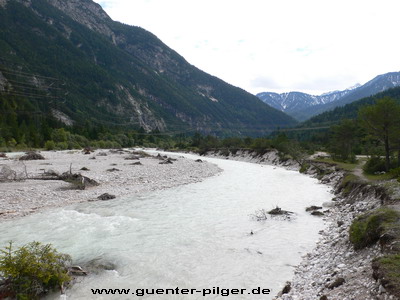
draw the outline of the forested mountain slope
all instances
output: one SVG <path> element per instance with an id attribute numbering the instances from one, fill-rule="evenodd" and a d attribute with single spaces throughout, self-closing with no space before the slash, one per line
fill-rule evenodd
<path id="1" fill-rule="evenodd" d="M 400 103 L 400 87 L 396 87 L 374 95 L 369 97 L 364 98 L 341 107 L 338 107 L 333 110 L 325 112 L 316 116 L 301 124 L 300 127 L 311 127 L 328 126 L 339 123 L 342 119 L 356 119 L 358 115 L 358 111 L 362 106 L 375 104 L 377 99 L 388 97 L 392 98 Z"/>
<path id="2" fill-rule="evenodd" d="M 20 126 L 52 126 L 58 121 L 70 125 L 92 127 L 111 126 L 168 132 L 181 131 L 199 131 L 204 133 L 261 135 L 274 128 L 295 125 L 295 120 L 285 114 L 264 104 L 256 97 L 200 70 L 186 62 L 184 58 L 161 42 L 156 36 L 141 28 L 112 21 L 99 5 L 89 0 L 0 0 L 0 97 L 4 100 L 1 108 L 3 112 L 0 122 L 3 129 L 10 127 L 10 121 Z"/>

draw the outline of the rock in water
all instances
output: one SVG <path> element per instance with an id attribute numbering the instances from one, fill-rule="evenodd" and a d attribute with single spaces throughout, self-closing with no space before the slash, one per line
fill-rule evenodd
<path id="1" fill-rule="evenodd" d="M 97 197 L 97 199 L 102 200 L 110 200 L 116 198 L 116 196 L 111 194 L 105 193 Z"/>
<path id="2" fill-rule="evenodd" d="M 319 210 L 323 208 L 319 206 L 313 206 L 315 205 L 308 207 L 306 208 L 306 212 Z"/>
<path id="3" fill-rule="evenodd" d="M 311 215 L 316 216 L 322 216 L 325 214 L 323 212 L 317 211 L 313 211 L 311 214 Z"/>
<path id="4" fill-rule="evenodd" d="M 281 208 L 277 206 L 277 207 L 269 211 L 268 214 L 273 215 L 289 215 L 294 213 L 289 211 L 283 210 Z"/>
<path id="5" fill-rule="evenodd" d="M 73 266 L 69 268 L 68 271 L 69 274 L 75 276 L 84 276 L 88 275 L 88 272 L 84 270 L 79 266 Z"/>
<path id="6" fill-rule="evenodd" d="M 291 288 L 291 284 L 290 282 L 286 282 L 286 284 L 281 293 L 282 294 L 286 294 L 290 292 Z"/>

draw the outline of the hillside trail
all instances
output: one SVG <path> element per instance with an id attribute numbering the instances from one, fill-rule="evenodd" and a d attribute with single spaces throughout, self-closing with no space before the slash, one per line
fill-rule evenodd
<path id="1" fill-rule="evenodd" d="M 363 170 L 363 166 L 364 166 L 366 162 L 367 161 L 363 160 L 356 166 L 356 168 L 352 171 L 354 175 L 355 175 L 364 181 L 369 181 L 369 179 L 364 175 Z"/>
<path id="2" fill-rule="evenodd" d="M 364 175 L 363 170 L 363 166 L 365 165 L 366 161 L 364 160 L 362 160 L 356 167 L 352 172 L 353 172 L 353 174 L 360 178 L 362 180 L 368 182 L 370 182 L 370 180 Z M 393 203 L 389 206 L 393 209 L 399 212 L 400 214 L 400 203 Z M 398 189 L 396 189 L 395 195 L 392 195 L 393 198 L 400 198 L 400 190 Z"/>

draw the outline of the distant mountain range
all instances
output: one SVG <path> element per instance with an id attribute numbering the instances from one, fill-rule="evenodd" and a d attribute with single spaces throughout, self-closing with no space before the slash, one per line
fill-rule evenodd
<path id="1" fill-rule="evenodd" d="M 343 106 L 347 104 L 378 93 L 394 87 L 400 86 L 400 72 L 393 72 L 381 75 L 380 75 L 363 85 L 358 84 L 351 88 L 341 91 L 335 91 L 316 96 L 299 92 L 292 92 L 279 94 L 270 92 L 264 92 L 256 95 L 265 103 L 288 114 L 298 120 L 303 121 L 321 113 L 334 109 L 336 107 Z"/>
<path id="2" fill-rule="evenodd" d="M 395 100 L 400 104 L 400 86 L 392 88 L 379 93 L 372 96 L 366 97 L 356 101 L 347 104 L 343 106 L 339 106 L 333 109 L 320 114 L 315 116 L 304 122 L 297 127 L 301 128 L 324 127 L 331 126 L 337 124 L 342 120 L 347 119 L 356 119 L 358 116 L 358 112 L 360 108 L 367 105 L 371 105 L 375 104 L 377 100 L 383 98 L 388 97 Z"/>
<path id="3" fill-rule="evenodd" d="M 195 67 L 149 32 L 139 27 L 129 26 L 112 20 L 99 5 L 90 0 L 0 0 L 0 97 L 10 97 L 9 102 L 20 103 L 15 97 L 29 102 L 22 108 L 13 110 L 22 127 L 20 111 L 50 114 L 67 125 L 123 126 L 134 129 L 157 130 L 164 132 L 185 131 L 221 134 L 239 134 L 262 135 L 272 129 L 294 125 L 296 121 L 284 113 L 261 102 L 257 97 L 204 72 Z"/>

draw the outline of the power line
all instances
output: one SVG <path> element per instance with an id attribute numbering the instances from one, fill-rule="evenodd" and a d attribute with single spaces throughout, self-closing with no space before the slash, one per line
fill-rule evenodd
<path id="1" fill-rule="evenodd" d="M 124 126 L 137 124 L 141 124 L 142 123 L 138 121 L 136 122 L 132 122 L 134 121 L 130 122 L 122 123 L 117 123 L 109 121 L 107 121 L 101 120 L 103 121 L 95 120 L 91 120 L 92 122 L 100 124 L 106 124 L 118 126 Z"/>
<path id="2" fill-rule="evenodd" d="M 42 88 L 34 85 L 34 83 L 30 83 L 22 82 L 14 80 L 11 80 L 7 78 L 7 82 L 9 82 L 13 88 L 14 87 L 29 88 L 34 88 L 40 90 L 46 89 L 47 90 L 61 90 L 61 88 L 51 86 L 53 85 L 51 84 Z"/>
<path id="3" fill-rule="evenodd" d="M 328 129 L 331 127 L 329 126 L 323 126 L 319 127 L 313 127 L 299 128 L 295 128 L 281 129 L 275 131 L 304 131 L 320 129 Z"/>
<path id="4" fill-rule="evenodd" d="M 194 129 L 191 130 L 173 131 L 168 132 L 152 133 L 137 133 L 138 135 L 153 136 L 163 136 L 172 135 L 183 134 L 198 131 Z"/>
<path id="5" fill-rule="evenodd" d="M 1 114 L 1 115 L 6 114 L 13 114 L 18 113 L 25 114 L 23 113 L 32 114 L 36 114 L 49 115 L 49 113 L 45 113 L 41 111 L 28 111 L 17 110 L 13 111 L 4 111 L 6 112 L 2 111 Z"/>
<path id="6" fill-rule="evenodd" d="M 59 82 L 60 80 L 53 77 L 37 75 L 30 73 L 19 71 L 14 71 L 6 69 L 2 71 L 0 67 L 0 72 L 6 74 L 29 79 L 35 78 L 46 81 L 50 80 L 54 82 L 42 88 L 29 83 L 7 78 L 7 81 L 11 83 L 13 87 L 30 90 L 29 92 L 19 91 L 13 91 L 5 92 L 9 95 L 12 95 L 35 99 L 64 99 L 59 96 L 54 96 L 47 94 L 38 94 L 38 92 L 46 93 L 42 89 L 56 91 L 60 91 L 64 89 L 52 86 L 56 81 Z M 215 127 L 215 122 L 199 122 L 199 125 L 203 127 L 207 127 L 206 123 L 212 125 L 205 129 L 211 132 L 218 132 L 230 130 L 232 131 L 259 132 L 265 133 L 270 132 L 281 132 L 302 131 L 306 131 L 331 128 L 328 126 L 297 128 L 270 128 L 263 124 L 255 127 L 253 123 L 253 128 L 241 126 L 224 126 L 217 128 Z M 141 125 L 141 121 L 131 121 L 123 123 L 118 123 L 110 121 L 105 121 L 91 120 L 92 122 L 100 124 L 105 124 L 118 126 Z M 165 132 L 157 134 L 141 133 L 145 135 L 170 135 L 184 133 L 194 132 L 199 130 L 194 128 L 189 130 L 170 132 Z M 117 119 L 121 120 L 121 117 L 107 115 L 107 118 Z M 0 57 L 0 60 L 7 61 L 6 59 Z M 130 119 L 133 117 L 125 117 L 124 119 Z M 189 123 L 188 126 L 192 126 Z"/>
<path id="7" fill-rule="evenodd" d="M 52 77 L 43 76 L 31 73 L 28 73 L 20 71 L 12 71 L 5 69 L 7 70 L 1 70 L 1 68 L 0 67 L 0 72 L 5 74 L 14 75 L 22 77 L 25 77 L 30 78 L 35 77 L 39 79 L 44 79 L 48 80 L 48 79 L 56 81 L 60 81 L 59 79 Z"/>
<path id="8" fill-rule="evenodd" d="M 29 98 L 33 98 L 40 99 L 38 98 L 55 99 L 61 99 L 61 97 L 48 95 L 44 95 L 28 93 L 18 92 L 8 92 L 4 93 L 3 91 L 3 95 L 4 94 L 15 96 L 19 96 Z"/>

